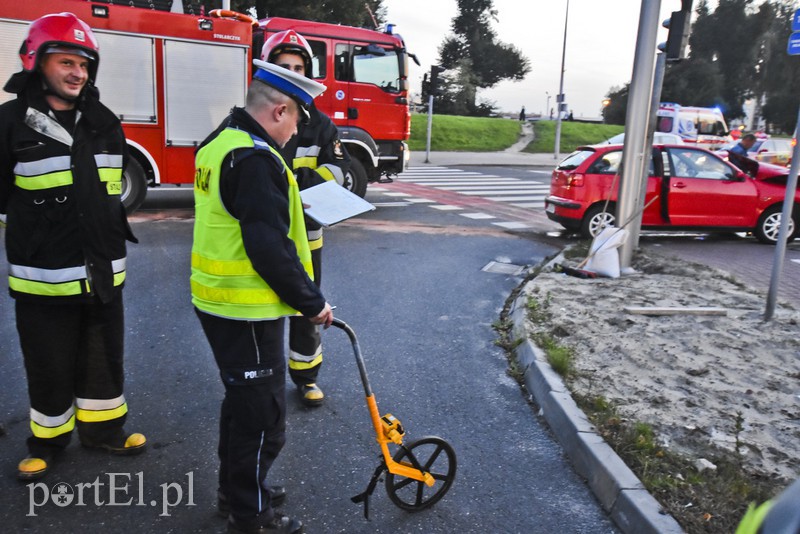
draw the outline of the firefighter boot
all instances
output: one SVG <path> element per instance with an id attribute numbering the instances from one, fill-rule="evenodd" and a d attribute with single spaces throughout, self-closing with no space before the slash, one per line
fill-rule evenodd
<path id="1" fill-rule="evenodd" d="M 93 442 L 81 436 L 81 444 L 85 447 L 102 449 L 107 451 L 114 455 L 137 455 L 145 451 L 146 445 L 146 439 L 144 435 L 140 433 L 136 433 L 128 434 L 120 433 L 118 437 L 104 442 Z"/>
<path id="2" fill-rule="evenodd" d="M 42 478 L 53 464 L 55 454 L 41 454 L 35 457 L 30 455 L 22 460 L 18 465 L 18 471 L 17 478 L 22 481 L 29 481 Z"/>
<path id="3" fill-rule="evenodd" d="M 324 398 L 324 394 L 320 388 L 314 383 L 301 385 L 299 387 L 299 392 L 301 397 L 301 401 L 305 406 L 314 407 L 322 405 Z"/>

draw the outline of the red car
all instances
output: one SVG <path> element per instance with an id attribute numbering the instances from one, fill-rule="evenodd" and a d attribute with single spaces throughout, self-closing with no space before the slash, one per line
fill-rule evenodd
<path id="1" fill-rule="evenodd" d="M 761 242 L 774 244 L 777 240 L 788 174 L 788 169 L 744 158 L 738 162 L 746 172 L 706 150 L 685 145 L 654 145 L 646 188 L 645 209 L 642 215 L 642 229 L 752 232 Z M 606 226 L 614 224 L 619 180 L 618 172 L 622 159 L 622 145 L 597 145 L 581 147 L 561 161 L 552 174 L 550 194 L 545 200 L 545 209 L 548 217 L 568 229 L 579 231 L 584 237 L 591 238 Z M 799 227 L 800 210 L 795 206 L 789 231 L 789 240 L 795 237 Z M 800 196 L 796 192 L 795 203 L 800 202 Z"/>

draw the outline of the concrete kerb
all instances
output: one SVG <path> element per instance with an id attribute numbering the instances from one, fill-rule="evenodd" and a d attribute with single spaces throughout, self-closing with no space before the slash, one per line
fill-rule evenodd
<path id="1" fill-rule="evenodd" d="M 624 533 L 648 534 L 683 533 L 682 529 L 675 519 L 666 513 L 661 506 L 649 493 L 641 482 L 597 432 L 595 428 L 574 401 L 560 376 L 550 367 L 544 352 L 528 338 L 526 326 L 527 293 L 521 292 L 512 305 L 510 313 L 514 338 L 523 340 L 515 350 L 518 364 L 524 371 L 524 383 L 540 407 L 542 414 L 579 474 L 585 478 L 601 505 Z M 563 255 L 559 255 L 546 266 L 563 261 Z M 535 278 L 528 283 L 536 283 Z"/>

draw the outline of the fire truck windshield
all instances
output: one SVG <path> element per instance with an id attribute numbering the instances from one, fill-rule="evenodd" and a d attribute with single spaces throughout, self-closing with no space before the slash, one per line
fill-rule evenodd
<path id="1" fill-rule="evenodd" d="M 351 81 L 359 83 L 366 83 L 375 85 L 387 92 L 399 92 L 401 89 L 400 85 L 401 75 L 400 69 L 403 64 L 396 49 L 383 48 L 373 44 L 368 46 L 355 45 L 352 50 Z"/>

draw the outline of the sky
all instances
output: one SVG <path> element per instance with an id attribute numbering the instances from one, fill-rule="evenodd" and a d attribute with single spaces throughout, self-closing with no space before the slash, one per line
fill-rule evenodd
<path id="1" fill-rule="evenodd" d="M 530 60 L 531 70 L 525 79 L 516 82 L 504 81 L 492 88 L 479 91 L 478 96 L 495 102 L 497 110 L 518 113 L 524 105 L 528 116 L 546 111 L 549 93 L 549 106 L 554 109 L 559 88 L 567 1 L 569 5 L 564 74 L 564 92 L 568 105 L 576 117 L 600 117 L 603 99 L 612 87 L 620 87 L 631 80 L 640 13 L 642 0 L 494 0 L 499 19 L 493 25 L 499 40 L 516 46 Z M 386 21 L 396 25 L 395 31 L 403 37 L 409 52 L 416 54 L 422 66 L 410 62 L 411 90 L 418 96 L 423 75 L 438 61 L 438 49 L 445 37 L 452 34 L 451 23 L 457 12 L 457 0 L 383 0 L 388 12 Z M 661 0 L 661 20 L 669 18 L 671 12 L 681 9 L 681 0 Z M 666 41 L 668 30 L 659 27 L 658 42 Z"/>

